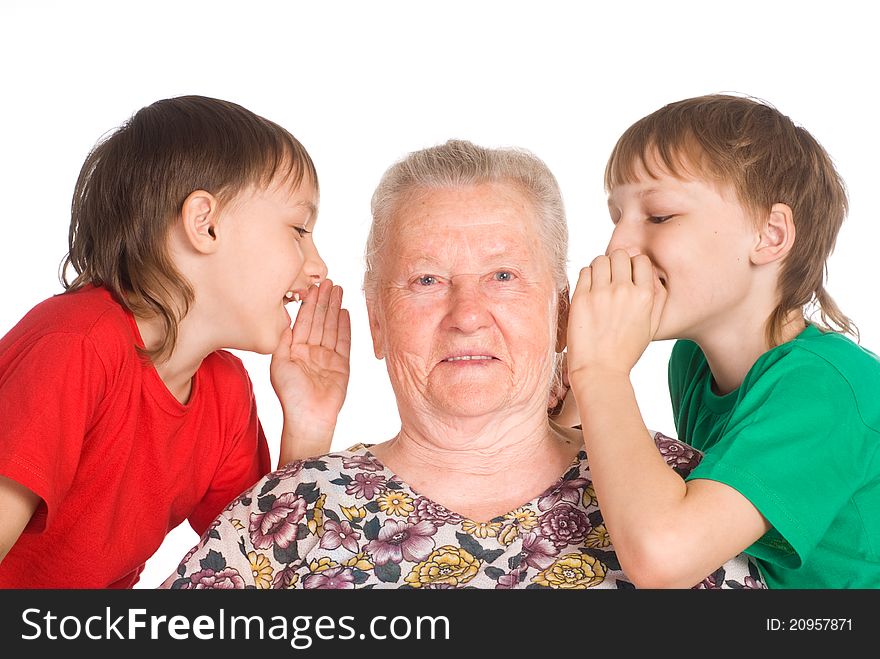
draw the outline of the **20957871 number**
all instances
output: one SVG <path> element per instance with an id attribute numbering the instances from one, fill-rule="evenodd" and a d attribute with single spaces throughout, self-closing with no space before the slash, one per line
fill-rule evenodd
<path id="1" fill-rule="evenodd" d="M 766 619 L 766 631 L 852 631 L 852 618 L 790 618 L 786 619 L 772 618 Z"/>

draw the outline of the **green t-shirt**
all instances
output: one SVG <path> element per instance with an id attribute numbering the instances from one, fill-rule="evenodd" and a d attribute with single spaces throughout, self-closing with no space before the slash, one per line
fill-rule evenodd
<path id="1" fill-rule="evenodd" d="M 770 588 L 880 588 L 880 359 L 841 334 L 824 333 L 811 324 L 793 340 L 769 350 L 755 362 L 739 388 L 721 397 L 712 392 L 713 378 L 704 355 L 694 342 L 681 340 L 675 343 L 669 363 L 669 384 L 678 438 L 705 452 L 703 459 L 687 480 L 702 478 L 723 482 L 739 491 L 768 519 L 773 528 L 745 551 L 756 558 Z"/>

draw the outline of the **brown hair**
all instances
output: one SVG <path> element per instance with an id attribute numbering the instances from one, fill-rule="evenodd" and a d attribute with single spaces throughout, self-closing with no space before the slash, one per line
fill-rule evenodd
<path id="1" fill-rule="evenodd" d="M 605 186 L 609 192 L 613 186 L 635 179 L 639 165 L 652 176 L 651 163 L 657 163 L 677 177 L 692 175 L 695 170 L 719 182 L 733 185 L 740 201 L 756 218 L 767 214 L 774 203 L 784 203 L 791 208 L 796 229 L 796 239 L 782 265 L 778 285 L 778 304 L 767 320 L 765 332 L 770 347 L 780 344 L 782 326 L 791 311 L 815 305 L 826 328 L 853 334 L 858 333 L 851 320 L 842 313 L 824 287 L 827 263 L 848 208 L 846 189 L 828 153 L 807 131 L 764 101 L 748 97 L 719 94 L 687 99 L 669 104 L 636 122 L 619 138 L 606 165 Z"/>
<path id="2" fill-rule="evenodd" d="M 195 190 L 204 190 L 216 196 L 222 205 L 251 185 L 266 185 L 280 175 L 296 187 L 307 177 L 318 188 L 316 169 L 304 147 L 285 129 L 232 102 L 199 96 L 183 96 L 158 101 L 140 110 L 93 148 L 82 167 L 73 194 L 68 252 L 61 265 L 61 281 L 67 291 L 75 291 L 89 284 L 104 286 L 135 315 L 160 317 L 164 325 L 164 338 L 157 348 L 143 353 L 155 362 L 169 357 L 176 343 L 178 322 L 184 317 L 194 299 L 194 290 L 176 268 L 165 247 L 168 230 L 176 220 L 187 197 Z M 67 266 L 72 266 L 78 275 L 68 283 Z"/>

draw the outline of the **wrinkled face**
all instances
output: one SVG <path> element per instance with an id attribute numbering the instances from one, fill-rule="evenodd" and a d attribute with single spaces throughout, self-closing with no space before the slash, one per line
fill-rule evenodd
<path id="1" fill-rule="evenodd" d="M 270 353 L 277 347 L 281 334 L 291 321 L 284 305 L 291 300 L 285 296 L 288 291 L 304 294 L 309 285 L 322 280 L 327 275 L 326 267 L 318 253 L 312 238 L 316 217 L 316 191 L 310 180 L 305 180 L 294 189 L 286 181 L 275 181 L 266 188 L 254 188 L 244 191 L 221 211 L 218 227 L 224 238 L 221 277 L 225 302 L 223 323 L 227 325 L 233 347 L 265 354 Z"/>
<path id="2" fill-rule="evenodd" d="M 539 241 L 535 208 L 526 196 L 510 184 L 494 183 L 453 189 L 427 190 L 405 201 L 396 209 L 374 291 L 368 291 L 368 307 L 376 357 L 384 357 L 399 406 L 455 417 L 474 416 L 535 404 L 545 411 L 556 331 L 556 294 L 546 250 Z"/>
<path id="3" fill-rule="evenodd" d="M 645 254 L 650 258 L 668 294 L 656 339 L 685 338 L 696 340 L 722 330 L 733 314 L 748 313 L 746 299 L 754 280 L 749 255 L 758 235 L 752 218 L 738 199 L 732 186 L 712 183 L 696 177 L 679 178 L 664 171 L 658 163 L 652 166 L 658 177 L 651 177 L 643 169 L 634 181 L 614 186 L 607 202 L 614 228 L 607 252 L 624 248 L 630 255 Z"/>

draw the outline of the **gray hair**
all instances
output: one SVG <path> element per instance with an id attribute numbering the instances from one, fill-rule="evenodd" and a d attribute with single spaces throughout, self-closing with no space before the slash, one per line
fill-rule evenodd
<path id="1" fill-rule="evenodd" d="M 557 181 L 544 162 L 526 150 L 514 148 L 484 148 L 464 140 L 450 140 L 443 144 L 413 152 L 387 169 L 373 195 L 371 203 L 372 223 L 366 244 L 364 288 L 368 291 L 375 285 L 378 268 L 381 264 L 393 215 L 400 203 L 412 195 L 424 190 L 470 186 L 486 183 L 509 183 L 521 190 L 533 203 L 540 221 L 538 232 L 542 244 L 546 249 L 557 290 L 561 291 L 568 286 L 566 271 L 568 236 L 564 206 Z"/>

